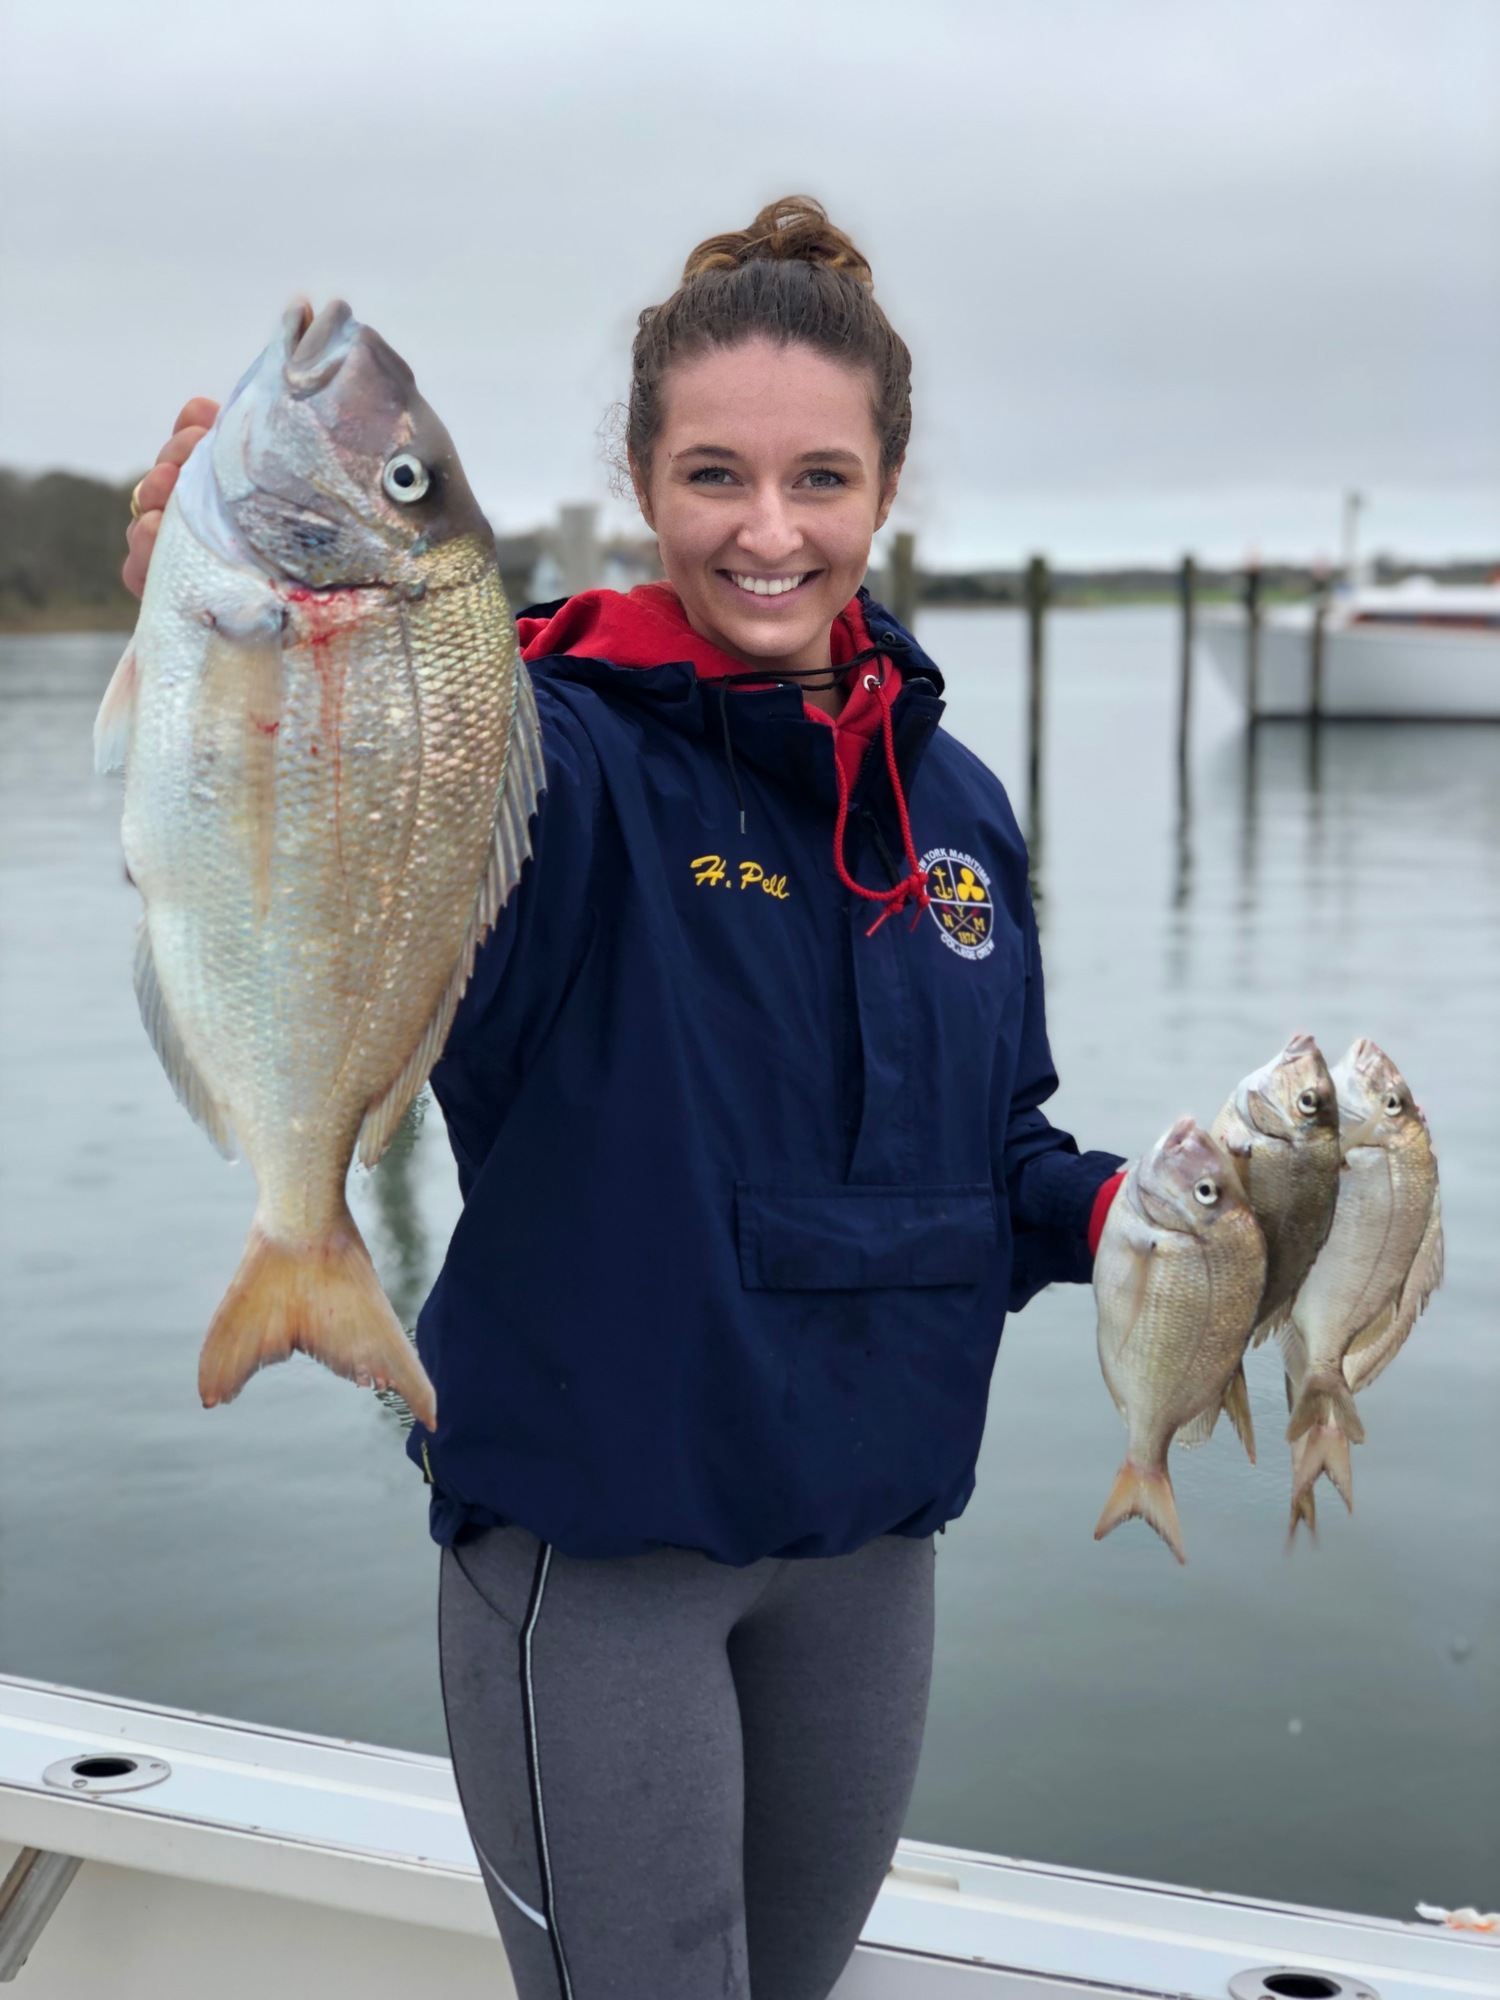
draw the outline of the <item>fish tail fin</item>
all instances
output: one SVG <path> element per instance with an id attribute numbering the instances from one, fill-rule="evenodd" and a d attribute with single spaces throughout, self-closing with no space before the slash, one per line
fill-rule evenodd
<path id="1" fill-rule="evenodd" d="M 1353 1513 L 1350 1437 L 1336 1425 L 1319 1425 L 1304 1435 L 1294 1460 L 1293 1508 L 1303 1499 L 1310 1499 L 1316 1480 L 1325 1473 L 1343 1500 L 1348 1511 Z"/>
<path id="2" fill-rule="evenodd" d="M 1163 1539 L 1181 1564 L 1186 1562 L 1173 1489 L 1167 1469 L 1141 1466 L 1128 1459 L 1120 1468 L 1095 1530 L 1095 1540 L 1102 1539 L 1129 1518 L 1142 1518 Z"/>
<path id="3" fill-rule="evenodd" d="M 1354 1397 L 1340 1371 L 1313 1371 L 1306 1378 L 1292 1410 L 1286 1436 L 1291 1443 L 1316 1429 L 1339 1429 L 1351 1443 L 1362 1443 L 1365 1439 L 1364 1427 L 1355 1407 Z"/>
<path id="4" fill-rule="evenodd" d="M 237 1271 L 210 1324 L 200 1358 L 199 1389 L 205 1407 L 233 1400 L 253 1373 L 300 1350 L 358 1384 L 397 1389 L 426 1429 L 435 1428 L 436 1407 L 434 1390 L 413 1347 L 384 1294 L 363 1240 L 347 1210 L 325 1237 L 313 1243 L 293 1245 L 275 1241 L 255 1223 Z"/>
<path id="5" fill-rule="evenodd" d="M 1298 1529 L 1305 1524 L 1314 1548 L 1318 1545 L 1318 1535 L 1315 1497 L 1311 1485 L 1305 1489 L 1295 1493 L 1292 1501 L 1286 1548 L 1289 1552 L 1296 1546 Z"/>

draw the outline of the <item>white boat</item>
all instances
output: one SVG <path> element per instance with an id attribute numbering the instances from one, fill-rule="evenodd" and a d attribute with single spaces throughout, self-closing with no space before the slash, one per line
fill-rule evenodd
<path id="1" fill-rule="evenodd" d="M 416 1991 L 448 2000 L 515 2000 L 446 1760 L 171 1711 L 11 1677 L 0 1677 L 0 1982 L 14 1978 L 26 2000 L 157 2000 L 186 1994 L 220 2000 L 408 1999 Z M 1500 2000 L 1500 1945 L 1480 1934 L 1253 1901 L 904 1842 L 834 2000 L 1098 2000 L 1109 1994 L 1215 2000 Z"/>
<path id="2" fill-rule="evenodd" d="M 1323 615 L 1320 644 L 1313 605 L 1273 606 L 1262 613 L 1253 647 L 1249 621 L 1243 611 L 1209 609 L 1200 614 L 1199 629 L 1210 657 L 1238 702 L 1258 719 L 1321 716 L 1351 719 L 1500 719 L 1500 582 L 1459 588 L 1416 575 L 1395 586 L 1361 586 L 1336 592 Z"/>

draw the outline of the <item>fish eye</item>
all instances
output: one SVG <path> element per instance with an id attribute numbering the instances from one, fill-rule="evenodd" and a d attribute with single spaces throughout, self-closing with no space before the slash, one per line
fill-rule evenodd
<path id="1" fill-rule="evenodd" d="M 1318 1099 L 1315 1090 L 1309 1088 L 1302 1091 L 1296 1100 L 1297 1108 L 1301 1113 L 1307 1116 L 1313 1115 L 1318 1107 Z"/>
<path id="2" fill-rule="evenodd" d="M 1392 1091 L 1386 1095 L 1384 1108 L 1388 1115 L 1395 1116 L 1401 1113 L 1403 1109 L 1402 1098 L 1398 1092 Z"/>
<path id="3" fill-rule="evenodd" d="M 1199 1203 L 1205 1206 L 1213 1206 L 1219 1198 L 1219 1187 L 1210 1179 L 1205 1178 L 1199 1181 L 1193 1188 L 1194 1196 Z"/>
<path id="4" fill-rule="evenodd" d="M 419 458 L 409 452 L 395 454 L 387 463 L 382 474 L 382 485 L 385 492 L 391 499 L 401 504 L 409 504 L 421 499 L 428 492 L 431 482 L 428 470 Z"/>

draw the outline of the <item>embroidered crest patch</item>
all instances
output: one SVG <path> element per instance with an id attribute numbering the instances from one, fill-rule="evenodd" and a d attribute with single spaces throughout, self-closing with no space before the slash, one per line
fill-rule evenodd
<path id="1" fill-rule="evenodd" d="M 926 879 L 930 913 L 947 947 L 966 959 L 979 960 L 989 956 L 994 947 L 994 909 L 990 877 L 979 861 L 968 853 L 935 848 L 922 857 L 920 864 Z"/>

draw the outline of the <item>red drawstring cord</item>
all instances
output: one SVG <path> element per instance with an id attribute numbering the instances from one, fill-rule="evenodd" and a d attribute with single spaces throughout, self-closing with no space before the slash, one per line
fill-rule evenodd
<path id="1" fill-rule="evenodd" d="M 882 730 L 888 771 L 898 813 L 903 842 L 910 873 L 902 881 L 883 891 L 866 888 L 854 879 L 845 865 L 844 850 L 849 801 L 849 782 L 840 759 L 835 755 L 838 802 L 834 844 L 834 858 L 838 877 L 844 888 L 857 896 L 883 906 L 865 934 L 871 937 L 883 923 L 910 901 L 917 903 L 912 929 L 931 899 L 914 845 L 907 804 L 901 784 L 895 750 L 891 710 L 883 672 L 879 676 L 865 675 L 864 686 L 875 693 L 882 712 Z"/>

